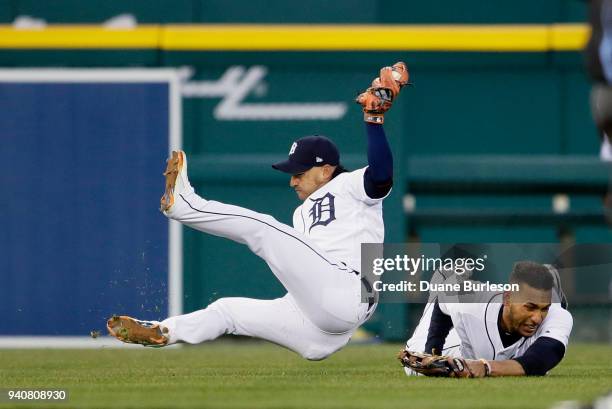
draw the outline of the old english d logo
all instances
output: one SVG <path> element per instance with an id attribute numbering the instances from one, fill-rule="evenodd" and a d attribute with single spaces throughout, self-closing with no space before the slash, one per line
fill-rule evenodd
<path id="1" fill-rule="evenodd" d="M 293 143 L 290 149 L 289 154 L 290 155 L 294 154 L 297 147 L 297 142 L 293 142 Z"/>
<path id="2" fill-rule="evenodd" d="M 312 223 L 309 229 L 309 233 L 313 227 L 318 226 L 326 226 L 334 220 L 335 220 L 335 212 L 334 201 L 335 197 L 329 192 L 321 198 L 315 199 L 309 199 L 314 203 L 310 210 L 309 214 L 312 219 Z"/>

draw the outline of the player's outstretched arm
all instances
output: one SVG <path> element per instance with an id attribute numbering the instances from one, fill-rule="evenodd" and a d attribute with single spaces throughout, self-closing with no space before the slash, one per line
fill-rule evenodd
<path id="1" fill-rule="evenodd" d="M 402 350 L 398 357 L 402 365 L 422 374 L 429 376 L 467 378 L 481 377 L 522 376 L 543 376 L 560 363 L 565 353 L 565 345 L 557 339 L 546 337 L 541 337 L 534 342 L 523 355 L 511 360 L 490 360 L 480 359 L 476 360 L 435 355 L 424 353 Z"/>
<path id="2" fill-rule="evenodd" d="M 408 84 L 409 75 L 406 66 L 403 62 L 399 62 L 390 67 L 385 67 L 380 70 L 380 76 L 373 80 L 371 86 L 357 97 L 356 102 L 362 106 L 366 125 L 366 131 L 368 142 L 368 168 L 364 175 L 364 186 L 367 196 L 374 199 L 384 198 L 390 191 L 393 183 L 393 160 L 392 153 L 382 126 L 384 122 L 384 115 L 390 108 L 394 100 L 398 95 L 402 87 Z"/>
<path id="3" fill-rule="evenodd" d="M 515 360 L 523 369 L 525 375 L 538 376 L 542 376 L 559 364 L 565 355 L 565 345 L 559 340 L 549 337 L 540 337 L 528 348 L 522 356 L 515 358 Z"/>
<path id="4" fill-rule="evenodd" d="M 392 153 L 385 134 L 382 125 L 370 123 L 366 122 L 368 167 L 364 174 L 364 186 L 366 194 L 371 198 L 376 199 L 385 197 L 391 190 L 393 183 L 393 160 Z"/>
<path id="5" fill-rule="evenodd" d="M 565 352 L 565 347 L 563 343 L 555 339 L 548 337 L 540 337 L 527 350 L 523 355 L 512 360 L 492 361 L 488 361 L 491 368 L 491 376 L 543 376 L 561 362 Z"/>
<path id="6" fill-rule="evenodd" d="M 488 361 L 491 369 L 490 376 L 496 377 L 505 376 L 544 376 L 550 370 L 556 366 L 561 360 L 563 355 L 559 356 L 556 350 L 559 347 L 553 343 L 551 351 L 547 346 L 544 351 L 543 349 L 536 347 L 536 350 L 526 354 L 516 359 L 511 360 L 493 361 Z M 559 341 L 553 340 L 557 342 L 564 349 L 563 345 Z"/>
<path id="7" fill-rule="evenodd" d="M 522 376 L 526 375 L 526 374 L 522 366 L 517 361 L 513 360 L 503 360 L 501 361 L 487 361 L 490 366 L 491 371 L 489 375 L 495 377 L 508 376 Z"/>
<path id="8" fill-rule="evenodd" d="M 490 376 L 543 376 L 560 363 L 565 353 L 565 345 L 557 339 L 546 337 L 540 337 L 527 350 L 524 354 L 512 360 L 492 361 L 488 361 L 490 368 Z"/>

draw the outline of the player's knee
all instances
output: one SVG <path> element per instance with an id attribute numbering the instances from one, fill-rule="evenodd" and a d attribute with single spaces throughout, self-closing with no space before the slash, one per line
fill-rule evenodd
<path id="1" fill-rule="evenodd" d="M 232 314 L 230 314 L 231 308 L 231 303 L 229 298 L 220 298 L 208 305 L 207 308 L 209 310 L 215 311 L 223 315 L 224 316 L 228 316 Z"/>
<path id="2" fill-rule="evenodd" d="M 227 329 L 225 333 L 233 333 L 235 330 L 235 325 L 231 305 L 231 298 L 220 298 L 207 306 L 206 310 L 214 312 L 223 320 Z"/>
<path id="3" fill-rule="evenodd" d="M 324 350 L 316 349 L 309 349 L 301 354 L 303 358 L 304 358 L 310 361 L 319 361 L 324 359 L 331 355 L 332 354 Z"/>
<path id="4" fill-rule="evenodd" d="M 225 300 L 222 298 L 220 298 L 211 303 L 207 306 L 207 309 L 216 310 L 222 310 L 225 308 L 224 305 Z"/>
<path id="5" fill-rule="evenodd" d="M 306 350 L 301 353 L 301 356 L 306 359 L 312 361 L 319 361 L 324 359 L 328 357 L 338 350 L 339 348 L 335 346 L 325 345 L 310 345 Z"/>

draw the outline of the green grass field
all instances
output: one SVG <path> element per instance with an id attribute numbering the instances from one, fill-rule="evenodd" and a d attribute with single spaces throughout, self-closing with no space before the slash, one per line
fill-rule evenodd
<path id="1" fill-rule="evenodd" d="M 549 376 L 541 378 L 496 378 L 462 380 L 406 377 L 394 357 L 401 345 L 350 345 L 329 359 L 319 362 L 309 362 L 286 350 L 266 343 L 221 341 L 202 346 L 176 349 L 98 350 L 0 350 L 0 387 L 23 388 L 67 388 L 71 397 L 68 402 L 58 404 L 0 403 L 0 407 L 107 408 L 362 408 L 373 409 L 396 408 L 548 408 L 555 402 L 563 400 L 578 400 L 587 402 L 612 388 L 612 345 L 571 345 L 566 358 Z"/>

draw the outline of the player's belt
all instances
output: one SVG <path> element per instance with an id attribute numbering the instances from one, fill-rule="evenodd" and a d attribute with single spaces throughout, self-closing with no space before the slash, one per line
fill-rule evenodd
<path id="1" fill-rule="evenodd" d="M 351 270 L 355 275 L 360 276 L 361 283 L 365 291 L 368 295 L 367 299 L 368 305 L 368 313 L 370 313 L 375 304 L 378 302 L 378 292 L 374 291 L 372 284 L 370 282 L 366 277 L 362 276 L 360 272 L 355 270 Z M 342 262 L 343 266 L 347 266 L 347 263 Z"/>
<path id="2" fill-rule="evenodd" d="M 368 280 L 364 277 L 362 275 L 361 280 L 362 286 L 365 288 L 368 295 L 367 299 L 368 303 L 368 309 L 370 310 L 377 302 L 378 298 L 378 294 L 374 291 L 372 286 Z"/>
<path id="3" fill-rule="evenodd" d="M 361 283 L 362 285 L 368 295 L 367 299 L 368 305 L 368 313 L 378 301 L 378 294 L 373 288 L 371 284 L 367 278 L 362 276 L 360 277 Z M 356 272 L 354 272 L 358 274 L 360 273 Z"/>

